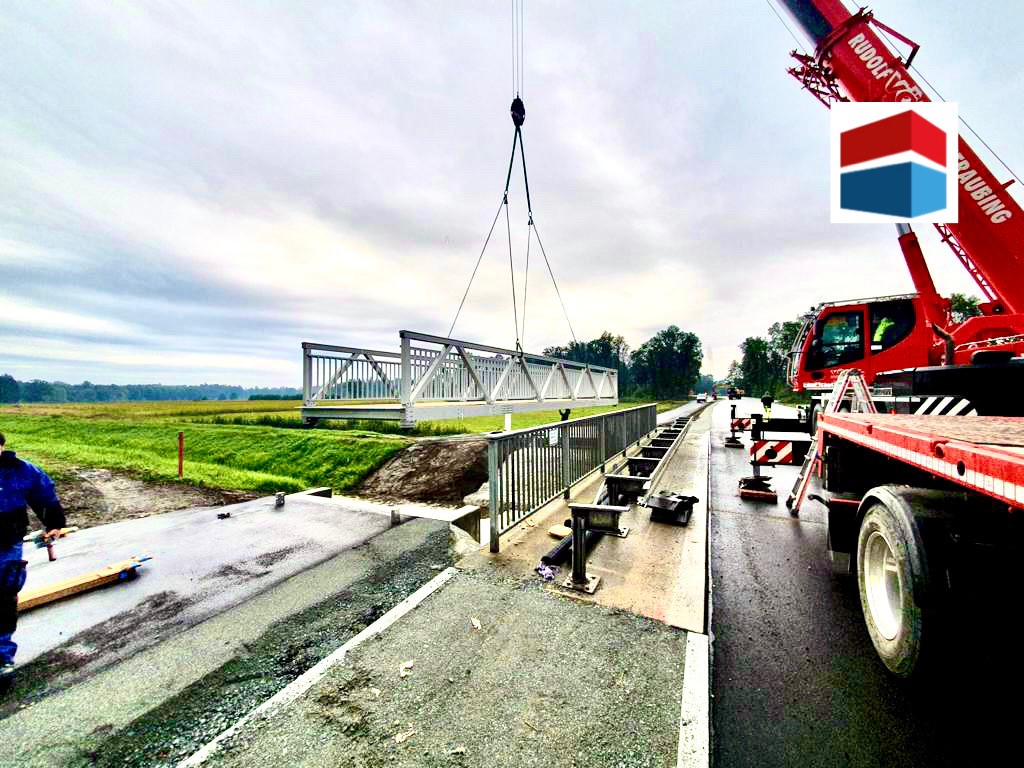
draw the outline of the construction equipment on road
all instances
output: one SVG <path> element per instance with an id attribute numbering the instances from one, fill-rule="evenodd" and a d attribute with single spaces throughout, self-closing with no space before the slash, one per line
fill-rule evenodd
<path id="1" fill-rule="evenodd" d="M 18 609 L 20 613 L 84 592 L 93 590 L 106 585 L 123 582 L 136 578 L 143 563 L 153 558 L 145 556 L 143 557 L 134 557 L 104 567 L 98 570 L 42 587 L 23 590 L 18 594 Z"/>
<path id="2" fill-rule="evenodd" d="M 860 369 L 868 386 L 894 388 L 894 392 L 875 391 L 876 403 L 892 412 L 912 412 L 927 396 L 949 396 L 951 388 L 963 388 L 955 366 L 982 363 L 996 369 L 1024 351 L 1024 211 L 1006 189 L 1012 181 L 1001 183 L 961 136 L 959 140 L 959 222 L 934 226 L 982 292 L 981 315 L 954 323 L 949 300 L 938 295 L 917 237 L 908 224 L 897 224 L 898 241 L 917 293 L 821 304 L 806 317 L 790 352 L 788 378 L 794 391 L 829 392 L 841 369 Z M 922 102 L 930 100 L 909 70 L 920 47 L 877 20 L 872 12 L 862 8 L 851 15 L 841 0 L 781 0 L 816 46 L 814 55 L 792 52 L 797 64 L 788 71 L 826 107 L 837 101 Z M 948 405 L 981 413 L 1008 415 L 1001 401 L 1012 387 L 1006 376 L 1012 376 L 1017 388 L 1024 384 L 1024 367 L 975 376 L 976 383 L 968 393 Z M 886 44 L 891 35 L 912 48 L 905 61 Z M 1014 415 L 1024 415 L 1024 399 L 1014 403 Z"/>

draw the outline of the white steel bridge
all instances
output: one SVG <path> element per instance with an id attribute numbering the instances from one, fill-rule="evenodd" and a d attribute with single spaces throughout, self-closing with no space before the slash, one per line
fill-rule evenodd
<path id="1" fill-rule="evenodd" d="M 303 418 L 308 421 L 323 419 L 395 420 L 412 427 L 417 421 L 618 404 L 617 370 L 403 330 L 400 334 L 400 353 L 303 342 Z"/>

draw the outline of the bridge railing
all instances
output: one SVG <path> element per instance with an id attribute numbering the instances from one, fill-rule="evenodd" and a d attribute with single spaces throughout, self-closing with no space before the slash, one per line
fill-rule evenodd
<path id="1" fill-rule="evenodd" d="M 319 402 L 343 401 L 399 401 L 401 387 L 402 361 L 399 353 L 303 342 L 303 401 L 309 407 Z"/>
<path id="2" fill-rule="evenodd" d="M 542 427 L 519 430 L 488 436 L 490 547 L 492 552 L 498 552 L 500 536 L 560 494 L 568 498 L 569 487 L 654 430 L 657 425 L 656 405 L 650 404 L 567 421 Z"/>
<path id="3" fill-rule="evenodd" d="M 587 365 L 531 353 L 495 347 L 408 331 L 400 331 L 403 364 L 402 385 L 402 402 L 410 405 L 420 401 L 486 402 L 597 399 L 618 400 L 616 369 Z"/>
<path id="4" fill-rule="evenodd" d="M 401 349 L 398 353 L 304 342 L 303 347 L 303 399 L 307 406 L 352 401 L 370 401 L 400 403 L 407 408 L 421 402 L 484 403 L 489 404 L 580 400 L 618 402 L 617 370 L 500 348 L 409 331 L 400 331 Z"/>

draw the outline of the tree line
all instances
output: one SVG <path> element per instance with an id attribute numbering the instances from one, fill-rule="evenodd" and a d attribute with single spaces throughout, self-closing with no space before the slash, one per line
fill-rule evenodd
<path id="1" fill-rule="evenodd" d="M 37 379 L 21 382 L 9 374 L 2 374 L 0 378 L 0 403 L 126 402 L 131 401 L 194 400 L 301 399 L 301 390 L 291 388 L 248 388 L 239 386 L 214 384 L 182 385 L 147 384 L 137 385 L 101 385 L 86 381 L 79 384 L 69 384 L 57 381 L 50 382 Z"/>
<path id="2" fill-rule="evenodd" d="M 683 399 L 692 391 L 710 391 L 713 382 L 710 376 L 701 376 L 700 371 L 703 360 L 701 340 L 693 333 L 680 330 L 677 326 L 672 325 L 653 336 L 634 350 L 630 349 L 622 336 L 605 331 L 598 338 L 585 342 L 573 341 L 564 346 L 552 346 L 543 350 L 546 356 L 616 369 L 618 373 L 618 389 L 620 397 L 629 397 L 659 399 Z"/>

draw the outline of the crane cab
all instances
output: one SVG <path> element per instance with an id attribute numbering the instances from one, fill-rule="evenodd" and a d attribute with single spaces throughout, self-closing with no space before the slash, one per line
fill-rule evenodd
<path id="1" fill-rule="evenodd" d="M 842 370 L 854 368 L 861 370 L 869 386 L 879 372 L 905 368 L 908 360 L 927 361 L 934 344 L 934 335 L 926 326 L 918 294 L 902 295 L 823 304 L 807 316 L 789 354 L 788 378 L 791 388 L 797 392 L 829 391 Z"/>

